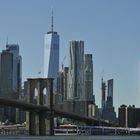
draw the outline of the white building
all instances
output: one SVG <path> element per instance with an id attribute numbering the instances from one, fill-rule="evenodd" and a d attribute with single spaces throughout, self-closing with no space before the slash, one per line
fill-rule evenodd
<path id="1" fill-rule="evenodd" d="M 44 78 L 56 78 L 57 74 L 57 73 L 59 70 L 59 36 L 56 31 L 55 33 L 53 30 L 53 15 L 52 17 L 52 29 L 51 31 L 46 33 L 45 35 L 44 48 Z"/>

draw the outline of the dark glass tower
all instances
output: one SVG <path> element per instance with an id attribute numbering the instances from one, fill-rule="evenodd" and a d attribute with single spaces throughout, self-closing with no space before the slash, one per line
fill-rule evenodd
<path id="1" fill-rule="evenodd" d="M 0 97 L 8 98 L 13 99 L 18 99 L 21 88 L 21 56 L 19 54 L 19 45 L 17 44 L 7 44 L 6 47 L 6 49 L 2 51 L 0 58 L 1 58 L 0 61 Z M 5 108 L 0 108 L 0 117 L 1 121 L 9 120 L 13 122 L 17 121 L 16 120 L 16 110 L 15 108 L 7 107 L 3 107 Z"/>
<path id="2" fill-rule="evenodd" d="M 106 101 L 107 105 L 107 106 L 112 107 L 113 107 L 113 79 L 109 79 L 111 80 L 108 80 L 107 84 L 108 82 L 108 87 L 107 85 L 108 89 L 107 102 Z"/>

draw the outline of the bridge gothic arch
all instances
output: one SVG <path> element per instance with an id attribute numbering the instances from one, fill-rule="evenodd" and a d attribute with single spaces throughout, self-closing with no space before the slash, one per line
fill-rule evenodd
<path id="1" fill-rule="evenodd" d="M 34 92 L 32 96 L 33 96 L 32 99 L 33 97 L 33 102 L 31 103 L 37 104 L 38 93 L 38 89 L 36 88 L 35 87 Z"/>
<path id="2" fill-rule="evenodd" d="M 51 78 L 38 78 L 36 79 L 28 79 L 27 84 L 27 99 L 28 103 L 38 104 L 39 105 L 50 106 L 50 110 L 52 110 L 53 106 L 53 79 Z M 27 113 L 26 118 L 27 121 L 28 119 L 27 125 L 28 123 L 29 134 L 32 135 L 46 135 L 47 129 L 46 131 L 46 128 L 50 128 L 51 129 L 48 129 L 49 132 L 52 133 L 52 128 L 50 126 L 53 126 L 53 116 L 49 121 L 49 127 L 46 127 L 46 122 L 47 124 L 46 117 L 46 112 L 42 111 L 38 112 L 31 112 Z M 47 95 L 47 99 L 46 97 Z"/>
<path id="3" fill-rule="evenodd" d="M 47 88 L 44 88 L 43 91 L 43 104 L 46 105 L 49 103 L 47 101 L 48 97 L 48 92 Z"/>

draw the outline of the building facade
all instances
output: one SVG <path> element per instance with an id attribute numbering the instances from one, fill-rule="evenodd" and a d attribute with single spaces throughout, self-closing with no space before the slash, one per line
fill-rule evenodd
<path id="1" fill-rule="evenodd" d="M 118 114 L 119 126 L 122 127 L 128 127 L 133 128 L 140 127 L 140 108 L 135 108 L 134 104 L 133 106 L 131 106 L 121 105 L 118 110 Z"/>
<path id="2" fill-rule="evenodd" d="M 101 99 L 102 97 L 101 102 L 101 106 L 102 112 L 105 108 L 106 104 L 106 84 L 103 80 L 103 77 L 101 80 Z"/>
<path id="3" fill-rule="evenodd" d="M 97 105 L 93 104 L 89 104 L 88 107 L 88 116 L 91 117 L 98 119 L 100 119 L 99 116 L 99 110 Z"/>
<path id="4" fill-rule="evenodd" d="M 1 91 L 0 95 L 2 96 L 4 95 L 6 97 L 5 93 L 7 92 L 9 94 L 11 91 L 12 93 L 14 92 L 16 93 L 20 91 L 21 89 L 22 73 L 22 60 L 20 55 L 19 54 L 19 45 L 17 44 L 7 44 L 6 46 L 6 50 L 3 50 L 1 54 L 0 65 L 0 93 Z"/>
<path id="5" fill-rule="evenodd" d="M 57 93 L 55 96 L 56 103 L 55 106 L 57 108 L 65 110 L 69 112 L 75 112 L 79 114 L 87 116 L 91 116 L 97 118 L 99 115 L 97 106 L 95 105 L 95 101 L 93 93 L 93 65 L 92 54 L 84 54 L 84 42 L 82 41 L 78 41 L 72 40 L 74 41 L 70 41 L 69 54 L 69 67 L 63 67 L 62 65 L 62 71 L 59 72 L 57 76 Z M 93 108 L 95 107 L 96 109 Z"/>
<path id="6" fill-rule="evenodd" d="M 58 72 L 57 75 L 57 91 L 55 95 L 55 104 L 62 103 L 62 102 L 67 100 L 67 94 L 68 80 L 68 67 L 65 67 L 61 70 L 63 71 Z"/>
<path id="7" fill-rule="evenodd" d="M 102 80 L 102 84 L 101 88 L 102 92 L 101 90 L 102 94 L 102 105 L 101 114 L 101 118 L 103 118 L 103 119 L 108 121 L 109 122 L 113 124 L 117 124 L 116 114 L 115 112 L 115 108 L 113 106 L 113 79 L 108 80 L 107 82 L 107 86 L 106 87 L 106 82 L 103 81 L 103 77 Z M 106 93 L 106 88 L 107 90 L 107 96 Z"/>
<path id="8" fill-rule="evenodd" d="M 84 88 L 84 42 L 82 41 L 70 41 L 69 54 L 69 65 L 68 82 L 68 91 L 67 98 L 73 100 L 83 100 L 85 99 Z"/>
<path id="9" fill-rule="evenodd" d="M 52 27 L 51 31 L 50 31 L 45 34 L 44 45 L 44 78 L 56 78 L 57 74 L 57 73 L 59 70 L 59 34 L 58 36 L 57 32 L 53 31 L 53 14 L 52 16 L 52 23 L 51 27 Z"/>
<path id="10" fill-rule="evenodd" d="M 84 74 L 85 88 L 85 100 L 89 101 L 93 101 L 94 104 L 95 102 L 94 96 L 93 93 L 93 65 L 92 54 L 85 54 L 84 61 Z"/>
<path id="11" fill-rule="evenodd" d="M 22 65 L 21 60 L 22 62 L 21 57 L 19 54 L 19 45 L 17 44 L 7 44 L 6 47 L 6 49 L 2 51 L 1 55 L 0 64 L 0 97 L 8 98 L 13 99 L 18 99 L 21 89 L 21 76 L 22 78 L 21 71 L 21 70 Z M 1 121 L 4 121 L 9 120 L 13 122 L 17 121 L 16 120 L 16 110 L 14 108 L 8 107 L 3 107 L 5 108 L 1 108 Z"/>
<path id="12" fill-rule="evenodd" d="M 63 90 L 64 88 L 63 95 L 64 97 L 63 98 L 65 102 L 67 100 L 68 86 L 68 74 L 69 68 L 68 67 L 64 67 L 63 74 L 63 79 L 64 77 L 63 82 L 64 86 Z"/>
<path id="13" fill-rule="evenodd" d="M 13 54 L 11 53 L 7 50 L 3 50 L 1 54 L 1 58 L 0 69 L 0 96 L 3 97 L 8 97 L 8 96 L 10 92 L 10 98 L 12 93 L 14 88 L 13 87 Z"/>
<path id="14" fill-rule="evenodd" d="M 108 92 L 107 90 L 108 94 L 107 97 L 106 106 L 113 107 L 113 79 L 111 79 L 107 81 L 107 86 L 108 84 L 107 88 L 108 86 Z"/>
<path id="15" fill-rule="evenodd" d="M 22 75 L 22 59 L 20 55 L 19 54 L 19 45 L 17 44 L 8 44 L 7 43 L 6 48 L 9 52 L 13 54 L 13 79 L 12 77 L 13 81 L 13 87 L 14 91 L 18 91 L 21 87 Z"/>
<path id="16" fill-rule="evenodd" d="M 63 81 L 64 83 L 64 78 L 63 71 L 61 71 L 57 73 L 57 91 L 55 95 L 55 104 L 57 104 L 62 103 L 64 99 L 63 100 L 64 94 L 64 85 Z"/>

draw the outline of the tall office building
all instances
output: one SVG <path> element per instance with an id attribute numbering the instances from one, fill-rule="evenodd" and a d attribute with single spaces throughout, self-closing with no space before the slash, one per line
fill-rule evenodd
<path id="1" fill-rule="evenodd" d="M 19 45 L 17 44 L 7 44 L 6 46 L 6 50 L 3 50 L 1 54 L 0 71 L 0 94 L 1 96 L 5 96 L 6 98 L 5 94 L 8 93 L 8 95 L 10 91 L 15 92 L 15 93 L 20 91 L 21 87 L 21 77 L 22 79 L 21 71 L 22 63 L 21 56 L 19 54 Z"/>
<path id="2" fill-rule="evenodd" d="M 102 96 L 101 94 L 102 100 L 101 99 L 102 112 L 105 108 L 106 104 L 106 84 L 103 80 L 103 79 L 102 77 L 101 84 L 101 92 Z"/>
<path id="3" fill-rule="evenodd" d="M 108 82 L 108 86 L 106 87 L 108 87 L 108 91 L 107 100 L 106 102 L 107 106 L 112 107 L 113 107 L 113 79 L 109 79 L 111 80 L 108 80 L 107 84 Z"/>
<path id="4" fill-rule="evenodd" d="M 85 54 L 84 61 L 84 73 L 85 87 L 85 100 L 90 101 L 96 102 L 94 101 L 93 90 L 93 67 L 92 54 Z"/>
<path id="5" fill-rule="evenodd" d="M 117 122 L 115 110 L 113 106 L 113 79 L 108 80 L 107 85 L 107 99 L 106 96 L 106 84 L 103 80 L 102 78 L 102 118 L 105 120 L 107 120 L 111 123 L 116 124 Z"/>
<path id="6" fill-rule="evenodd" d="M 0 70 L 0 96 L 3 97 L 9 97 L 8 94 L 9 96 L 9 92 L 11 96 L 12 93 L 10 92 L 13 92 L 13 54 L 11 53 L 7 50 L 3 50 L 1 54 Z"/>
<path id="7" fill-rule="evenodd" d="M 82 41 L 70 41 L 69 54 L 69 64 L 68 81 L 68 93 L 67 97 L 68 99 L 77 100 L 81 100 L 85 99 L 84 88 L 84 42 Z"/>
<path id="8" fill-rule="evenodd" d="M 68 80 L 68 67 L 65 67 L 61 70 L 63 71 L 58 72 L 57 75 L 57 91 L 55 95 L 56 99 L 56 103 L 55 101 L 56 105 L 58 103 L 62 103 L 62 102 L 67 100 L 67 88 L 68 84 L 67 86 Z"/>
<path id="9" fill-rule="evenodd" d="M 51 31 L 50 31 L 45 34 L 44 55 L 44 78 L 56 78 L 57 74 L 57 73 L 59 70 L 59 34 L 58 36 L 57 32 L 53 31 L 53 14 L 52 16 L 52 20 Z"/>
<path id="10" fill-rule="evenodd" d="M 63 97 L 64 89 L 64 82 L 63 84 L 64 78 L 63 71 L 61 71 L 57 73 L 57 91 L 55 95 L 55 100 L 56 98 L 55 103 L 56 104 L 58 104 L 63 102 L 63 99 L 64 95 Z"/>
<path id="11" fill-rule="evenodd" d="M 68 67 L 64 67 L 63 73 L 64 77 L 63 81 L 64 85 L 64 98 L 63 96 L 64 101 L 67 100 L 68 86 L 68 74 L 69 68 Z"/>
<path id="12" fill-rule="evenodd" d="M 2 97 L 14 99 L 18 99 L 20 90 L 21 90 L 21 56 L 19 54 L 19 45 L 17 44 L 7 44 L 6 46 L 6 50 L 3 50 L 1 54 L 0 65 L 0 97 Z M 1 119 L 2 121 L 7 119 L 13 121 L 14 123 L 15 119 L 15 109 L 12 109 L 9 107 L 5 108 L 0 110 L 3 110 L 2 113 Z"/>
<path id="13" fill-rule="evenodd" d="M 6 48 L 9 52 L 13 54 L 13 79 L 12 77 L 13 81 L 13 89 L 16 93 L 18 90 L 18 93 L 21 87 L 22 75 L 22 59 L 20 55 L 19 54 L 19 45 L 17 44 L 8 44 L 7 43 Z"/>

